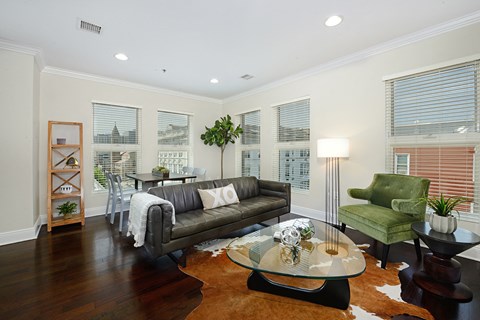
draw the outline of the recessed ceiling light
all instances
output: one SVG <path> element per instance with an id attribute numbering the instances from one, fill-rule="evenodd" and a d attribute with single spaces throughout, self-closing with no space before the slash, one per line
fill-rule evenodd
<path id="1" fill-rule="evenodd" d="M 215 84 L 219 83 L 219 80 L 215 78 L 212 78 L 210 81 L 210 83 Z"/>
<path id="2" fill-rule="evenodd" d="M 124 55 L 126 54 L 121 53 L 117 53 L 116 55 L 115 53 L 115 58 L 119 60 L 124 61 L 128 60 L 128 56 Z"/>
<path id="3" fill-rule="evenodd" d="M 343 20 L 342 17 L 334 15 L 335 16 L 331 16 L 325 21 L 325 25 L 331 27 L 339 25 L 342 21 Z"/>

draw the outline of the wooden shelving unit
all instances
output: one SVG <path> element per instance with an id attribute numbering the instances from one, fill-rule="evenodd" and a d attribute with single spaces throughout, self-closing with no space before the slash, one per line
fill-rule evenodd
<path id="1" fill-rule="evenodd" d="M 47 164 L 48 168 L 47 191 L 48 197 L 47 201 L 48 233 L 55 227 L 70 224 L 79 223 L 83 226 L 85 223 L 84 200 L 83 195 L 83 123 L 74 122 L 48 121 L 48 160 Z M 67 201 L 77 202 L 77 213 L 70 218 L 66 219 L 57 212 L 56 207 Z M 71 192 L 66 193 L 62 193 L 62 187 L 71 185 Z M 69 143 L 61 144 L 57 144 L 59 138 L 64 139 Z M 72 164 L 68 164 L 69 160 L 78 160 Z"/>

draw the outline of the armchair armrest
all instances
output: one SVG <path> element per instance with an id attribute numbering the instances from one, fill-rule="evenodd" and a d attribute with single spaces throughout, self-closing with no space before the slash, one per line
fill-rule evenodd
<path id="1" fill-rule="evenodd" d="M 426 202 L 421 200 L 422 199 L 393 199 L 391 203 L 391 206 L 394 211 L 401 212 L 413 215 L 425 214 L 426 208 Z"/>
<path id="2" fill-rule="evenodd" d="M 348 194 L 353 198 L 357 199 L 370 200 L 372 195 L 372 189 L 370 188 L 360 189 L 362 188 L 349 188 L 347 191 Z"/>

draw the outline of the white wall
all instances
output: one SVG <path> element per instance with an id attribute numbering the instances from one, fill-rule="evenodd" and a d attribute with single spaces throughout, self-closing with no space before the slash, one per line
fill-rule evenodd
<path id="1" fill-rule="evenodd" d="M 200 136 L 204 129 L 205 124 L 213 123 L 221 114 L 221 104 L 217 103 L 145 90 L 88 80 L 50 73 L 42 72 L 40 80 L 41 87 L 40 110 L 40 144 L 39 149 L 40 165 L 40 177 L 39 182 L 41 214 L 46 214 L 47 140 L 48 120 L 83 122 L 84 128 L 84 171 L 85 207 L 87 212 L 96 208 L 106 206 L 107 193 L 93 193 L 93 156 L 91 147 L 93 142 L 92 111 L 92 102 L 101 102 L 142 108 L 141 138 L 142 142 L 141 171 L 148 172 L 157 164 L 157 109 L 193 114 L 194 145 L 193 154 L 195 166 L 207 168 L 207 178 L 217 178 L 220 173 L 218 165 L 220 161 L 211 161 L 217 158 L 218 150 L 203 145 Z"/>
<path id="2" fill-rule="evenodd" d="M 0 105 L 2 109 L 2 115 L 0 122 L 1 155 L 0 160 L 2 183 L 0 187 L 0 200 L 2 207 L 0 214 L 0 233 L 11 232 L 21 230 L 26 230 L 27 237 L 32 237 L 35 233 L 33 227 L 38 217 L 38 154 L 37 150 L 38 146 L 38 76 L 39 72 L 32 55 L 12 52 L 7 50 L 0 49 Z M 4 241 L 0 236 L 0 244 Z"/>
<path id="3" fill-rule="evenodd" d="M 249 96 L 225 102 L 224 113 L 235 114 L 257 108 L 261 108 L 261 137 L 262 141 L 261 156 L 261 170 L 262 178 L 272 178 L 272 105 L 278 104 L 305 96 L 310 96 L 311 120 L 311 145 L 310 192 L 306 194 L 293 194 L 292 202 L 294 206 L 319 213 L 324 210 L 324 194 L 325 160 L 316 158 L 316 142 L 318 138 L 333 137 L 345 137 L 350 139 L 350 158 L 341 161 L 341 204 L 354 202 L 346 195 L 346 189 L 352 187 L 367 187 L 374 172 L 385 172 L 385 90 L 382 77 L 389 75 L 435 64 L 480 53 L 480 23 L 467 27 L 408 45 L 311 76 Z M 227 154 L 226 171 L 227 176 L 235 174 L 234 149 L 230 149 Z"/>

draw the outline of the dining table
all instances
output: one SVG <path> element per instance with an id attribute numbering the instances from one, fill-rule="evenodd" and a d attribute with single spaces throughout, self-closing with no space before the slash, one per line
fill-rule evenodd
<path id="1" fill-rule="evenodd" d="M 148 191 L 149 188 L 157 186 L 160 181 L 163 187 L 164 181 L 180 181 L 184 183 L 189 179 L 195 179 L 196 175 L 191 174 L 169 173 L 169 176 L 158 175 L 151 173 L 134 173 L 130 174 L 126 174 L 126 177 L 130 178 L 135 180 L 135 189 L 139 191 L 139 182 L 141 182 L 141 191 Z"/>

